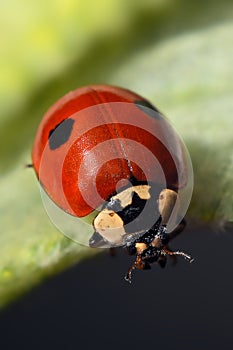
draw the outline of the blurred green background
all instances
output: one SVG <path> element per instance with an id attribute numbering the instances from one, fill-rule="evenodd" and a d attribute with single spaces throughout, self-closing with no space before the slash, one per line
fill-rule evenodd
<path id="1" fill-rule="evenodd" d="M 66 0 L 48 1 L 10 0 L 0 3 L 1 52 L 0 59 L 0 94 L 1 98 L 0 113 L 0 198 L 1 225 L 0 242 L 0 307 L 45 278 L 96 252 L 77 245 L 64 237 L 53 227 L 46 215 L 41 202 L 38 185 L 33 171 L 23 167 L 30 161 L 31 147 L 40 119 L 52 103 L 69 91 L 88 84 L 112 84 L 131 89 L 146 97 L 168 117 L 185 140 L 193 161 L 195 180 L 194 195 L 188 215 L 198 222 L 209 222 L 219 229 L 233 220 L 233 136 L 232 110 L 233 76 L 233 1 L 224 1 L 145 0 L 141 1 L 121 0 Z"/>

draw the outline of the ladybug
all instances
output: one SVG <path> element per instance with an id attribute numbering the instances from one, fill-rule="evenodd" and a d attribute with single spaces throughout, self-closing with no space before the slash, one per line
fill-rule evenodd
<path id="1" fill-rule="evenodd" d="M 148 101 L 136 93 L 118 87 L 103 85 L 94 85 L 80 88 L 67 94 L 55 103 L 44 116 L 37 131 L 32 152 L 32 164 L 42 188 L 54 204 L 69 216 L 90 221 L 91 234 L 88 238 L 88 246 L 103 248 L 124 247 L 129 253 L 137 257 L 124 278 L 130 283 L 133 269 L 150 269 L 151 263 L 158 262 L 162 268 L 166 263 L 166 256 L 182 256 L 192 263 L 192 257 L 182 251 L 171 251 L 168 246 L 169 241 L 184 229 L 185 223 L 183 217 L 189 203 L 189 194 L 185 204 L 181 194 L 190 182 L 190 166 L 185 146 L 161 112 Z"/>

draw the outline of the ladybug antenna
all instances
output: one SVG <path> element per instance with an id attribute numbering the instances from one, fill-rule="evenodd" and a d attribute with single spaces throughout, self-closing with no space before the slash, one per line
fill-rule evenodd
<path id="1" fill-rule="evenodd" d="M 130 267 L 125 276 L 125 280 L 130 283 L 132 282 L 132 272 L 134 269 L 138 269 L 142 270 L 144 269 L 148 269 L 151 267 L 147 265 L 146 266 L 145 262 L 143 262 L 141 257 L 142 256 L 138 255 L 137 254 L 136 259 L 132 266 Z"/>
<path id="2" fill-rule="evenodd" d="M 137 268 L 136 261 L 134 263 L 129 269 L 126 274 L 124 278 L 127 282 L 131 284 L 132 280 L 132 271 Z"/>
<path id="3" fill-rule="evenodd" d="M 163 248 L 161 251 L 161 252 L 163 255 L 176 256 L 181 256 L 186 259 L 189 263 L 192 263 L 194 260 L 194 258 L 193 258 L 188 254 L 181 251 L 176 251 L 174 252 L 166 248 Z"/>

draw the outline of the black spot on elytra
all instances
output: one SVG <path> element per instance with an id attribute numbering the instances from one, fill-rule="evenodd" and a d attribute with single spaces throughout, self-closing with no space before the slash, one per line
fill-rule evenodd
<path id="1" fill-rule="evenodd" d="M 58 148 L 62 145 L 66 143 L 69 138 L 73 128 L 74 120 L 70 118 L 64 120 L 60 123 L 52 130 L 49 133 L 49 146 L 51 150 L 54 150 Z"/>
<path id="2" fill-rule="evenodd" d="M 134 102 L 137 107 L 145 113 L 151 117 L 158 119 L 160 119 L 161 118 L 160 111 L 148 101 L 146 100 L 135 100 Z"/>

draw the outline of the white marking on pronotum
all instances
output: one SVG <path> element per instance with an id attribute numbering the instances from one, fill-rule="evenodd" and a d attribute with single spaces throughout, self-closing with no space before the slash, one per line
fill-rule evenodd
<path id="1" fill-rule="evenodd" d="M 124 225 L 123 221 L 117 213 L 112 210 L 104 209 L 97 216 L 94 220 L 94 227 L 97 232 L 105 239 L 111 243 L 113 244 L 113 243 L 117 245 L 122 243 L 122 238 L 125 234 Z"/>
<path id="2" fill-rule="evenodd" d="M 127 206 L 132 204 L 132 199 L 134 192 L 135 194 L 136 192 L 140 199 L 146 200 L 150 199 L 151 196 L 149 192 L 150 188 L 150 186 L 148 185 L 137 185 L 139 186 L 134 186 L 130 187 L 114 196 L 112 198 L 113 201 L 119 200 L 122 208 L 124 208 Z"/>

